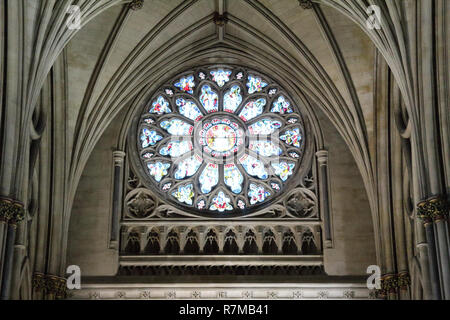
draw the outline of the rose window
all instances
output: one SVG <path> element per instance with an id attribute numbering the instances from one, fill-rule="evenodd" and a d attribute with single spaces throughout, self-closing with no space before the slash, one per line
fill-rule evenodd
<path id="1" fill-rule="evenodd" d="M 222 66 L 201 69 L 180 75 L 157 91 L 146 106 L 140 118 L 137 143 L 141 164 L 146 174 L 149 186 L 169 202 L 186 211 L 211 215 L 215 213 L 225 217 L 246 214 L 262 208 L 283 193 L 295 178 L 300 166 L 305 144 L 303 121 L 293 101 L 284 89 L 267 77 L 259 73 L 240 68 Z"/>

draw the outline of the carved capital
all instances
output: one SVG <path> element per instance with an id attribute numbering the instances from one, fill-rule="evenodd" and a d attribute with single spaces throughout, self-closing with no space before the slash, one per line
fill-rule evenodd
<path id="1" fill-rule="evenodd" d="M 320 165 L 327 165 L 328 161 L 328 151 L 326 150 L 321 150 L 317 152 L 316 153 L 317 160 L 319 164 Z"/>
<path id="2" fill-rule="evenodd" d="M 40 273 L 35 273 L 33 276 L 32 282 L 32 286 L 34 290 L 39 291 L 45 291 L 46 287 L 46 279 L 44 274 Z"/>
<path id="3" fill-rule="evenodd" d="M 0 221 L 15 225 L 25 219 L 25 212 L 24 205 L 20 202 L 12 199 L 6 198 L 0 198 Z"/>
<path id="4" fill-rule="evenodd" d="M 222 15 L 221 15 L 217 12 L 215 12 L 214 15 L 213 19 L 214 23 L 218 26 L 223 26 L 228 22 L 227 13 L 225 13 Z"/>
<path id="5" fill-rule="evenodd" d="M 426 200 L 421 201 L 417 206 L 417 211 L 418 217 L 423 220 L 424 224 L 431 223 L 431 221 L 437 222 L 439 221 L 443 221 L 447 220 L 448 216 L 449 206 L 447 198 L 444 196 L 434 196 Z"/>
<path id="6" fill-rule="evenodd" d="M 67 294 L 67 280 L 64 278 L 52 275 L 47 275 L 40 273 L 34 273 L 32 282 L 34 291 L 41 291 L 45 294 L 54 296 L 55 299 L 62 299 L 66 298 Z"/>
<path id="7" fill-rule="evenodd" d="M 131 1 L 129 5 L 130 9 L 134 10 L 135 11 L 142 9 L 144 5 L 144 0 L 134 0 L 132 1 Z"/>
<path id="8" fill-rule="evenodd" d="M 126 155 L 126 153 L 122 151 L 114 151 L 113 154 L 114 166 L 122 166 L 124 162 L 124 159 Z"/>
<path id="9" fill-rule="evenodd" d="M 410 276 L 408 272 L 406 271 L 398 274 L 397 284 L 399 289 L 405 290 L 410 286 L 411 282 Z"/>
<path id="10" fill-rule="evenodd" d="M 409 273 L 410 272 L 404 271 L 397 274 L 390 274 L 384 275 L 381 279 L 381 289 L 377 291 L 377 295 L 381 298 L 386 298 L 390 294 L 397 294 L 399 289 L 402 290 L 407 290 L 410 285 L 411 281 Z"/>
<path id="11" fill-rule="evenodd" d="M 299 2 L 300 6 L 304 9 L 311 9 L 313 5 L 312 1 L 310 0 L 299 0 Z"/>
<path id="12" fill-rule="evenodd" d="M 381 296 L 386 296 L 392 293 L 396 293 L 398 285 L 397 278 L 398 277 L 394 274 L 390 274 L 383 276 L 381 279 Z"/>

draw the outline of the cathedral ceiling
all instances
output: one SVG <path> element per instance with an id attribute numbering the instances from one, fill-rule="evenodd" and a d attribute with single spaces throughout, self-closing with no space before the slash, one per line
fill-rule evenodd
<path id="1" fill-rule="evenodd" d="M 353 154 L 361 172 L 370 196 L 372 185 L 369 152 L 373 129 L 373 110 L 372 95 L 374 48 L 369 39 L 357 25 L 334 9 L 323 5 L 321 10 L 303 9 L 296 0 L 256 1 L 219 0 L 177 1 L 153 0 L 145 2 L 143 8 L 135 11 L 116 6 L 107 9 L 78 32 L 65 51 L 68 71 L 69 121 L 71 130 L 69 140 L 73 149 L 73 159 L 71 177 L 77 182 L 87 160 L 102 133 L 121 111 L 128 110 L 128 119 L 148 95 L 169 77 L 194 65 L 225 62 L 251 66 L 268 74 L 298 95 L 298 103 L 313 121 L 320 148 L 323 143 L 314 110 L 319 107 L 337 128 Z M 226 13 L 226 20 L 224 25 L 214 17 L 215 13 Z"/>

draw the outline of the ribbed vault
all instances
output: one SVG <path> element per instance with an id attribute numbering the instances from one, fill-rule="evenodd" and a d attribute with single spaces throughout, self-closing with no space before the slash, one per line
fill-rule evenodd
<path id="1" fill-rule="evenodd" d="M 268 7 L 257 1 L 244 1 L 239 3 L 227 4 L 227 23 L 223 26 L 216 26 L 213 13 L 224 11 L 223 2 L 219 0 L 214 6 L 206 5 L 205 1 L 184 1 L 163 16 L 155 16 L 151 4 L 147 4 L 142 11 L 128 13 L 126 18 L 120 13 L 92 76 L 90 85 L 94 85 L 94 91 L 84 98 L 76 125 L 70 176 L 71 181 L 78 181 L 89 156 L 104 131 L 116 116 L 124 109 L 128 109 L 127 124 L 149 94 L 175 74 L 193 66 L 209 63 L 229 63 L 249 66 L 271 75 L 277 81 L 295 94 L 301 100 L 296 102 L 312 121 L 319 143 L 318 150 L 323 147 L 314 109 L 319 107 L 336 127 L 354 156 L 364 180 L 374 215 L 377 214 L 376 194 L 369 150 L 366 125 L 357 95 L 345 100 L 323 65 L 318 61 L 305 43 Z M 125 44 L 123 37 L 133 20 L 144 17 L 151 21 L 158 21 L 127 55 L 120 52 L 122 61 L 116 61 L 119 49 Z M 66 208 L 68 213 L 78 184 L 74 183 L 71 188 Z M 343 82 L 348 92 L 354 90 L 354 82 Z M 346 66 L 336 62 L 332 67 L 340 72 Z M 248 16 L 253 18 L 245 21 L 237 16 Z M 117 69 L 111 72 L 109 65 L 118 65 Z M 326 45 L 329 40 L 325 37 L 320 40 Z M 325 23 L 316 18 L 316 24 Z M 299 6 L 294 9 L 303 14 Z M 128 128 L 125 124 L 122 137 Z M 109 81 L 102 80 L 109 75 Z M 311 10 L 307 15 L 315 15 Z"/>
<path id="2" fill-rule="evenodd" d="M 387 0 L 316 0 L 310 1 L 278 0 L 142 0 L 71 0 L 7 1 L 0 3 L 1 40 L 0 45 L 0 69 L 5 84 L 0 87 L 2 127 L 1 161 L 0 194 L 24 203 L 31 227 L 21 224 L 17 234 L 4 231 L 5 238 L 12 239 L 9 252 L 16 249 L 21 252 L 6 262 L 11 270 L 13 262 L 20 265 L 12 280 L 9 273 L 2 285 L 7 287 L 29 277 L 30 270 L 27 249 L 32 228 L 45 228 L 48 232 L 37 235 L 34 247 L 37 269 L 45 273 L 63 276 L 65 269 L 69 224 L 80 180 L 101 139 L 113 128 L 117 128 L 117 150 L 124 150 L 128 131 L 133 118 L 152 92 L 176 74 L 193 67 L 220 63 L 247 66 L 267 74 L 293 94 L 297 104 L 312 126 L 318 151 L 327 147 L 319 119 L 324 114 L 352 154 L 365 188 L 371 211 L 377 258 L 385 275 L 410 273 L 416 294 L 436 298 L 449 296 L 448 274 L 439 269 L 436 261 L 448 261 L 448 250 L 441 244 L 435 249 L 432 244 L 445 238 L 443 226 L 437 236 L 427 233 L 413 206 L 432 196 L 444 195 L 450 179 L 449 156 L 447 36 L 449 3 L 445 1 Z M 366 8 L 376 4 L 382 12 L 381 28 L 367 28 L 367 21 L 371 13 Z M 72 4 L 81 9 L 81 29 L 68 28 L 68 13 Z M 32 220 L 37 211 L 40 218 Z"/>

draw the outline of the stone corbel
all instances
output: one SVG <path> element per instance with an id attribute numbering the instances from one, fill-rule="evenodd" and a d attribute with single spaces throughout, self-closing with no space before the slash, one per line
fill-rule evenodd
<path id="1" fill-rule="evenodd" d="M 129 5 L 130 9 L 134 10 L 135 11 L 142 9 L 144 5 L 144 0 L 134 0 L 132 1 L 131 1 Z"/>
<path id="2" fill-rule="evenodd" d="M 312 1 L 310 0 L 299 0 L 299 5 L 304 9 L 311 9 L 313 5 Z"/>

